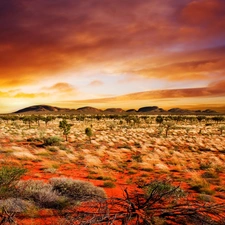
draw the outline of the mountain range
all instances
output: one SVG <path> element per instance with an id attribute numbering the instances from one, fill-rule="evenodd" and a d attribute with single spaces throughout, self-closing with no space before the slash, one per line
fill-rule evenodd
<path id="1" fill-rule="evenodd" d="M 124 110 L 121 108 L 108 108 L 104 110 L 96 108 L 89 106 L 81 107 L 76 109 L 64 108 L 57 107 L 48 105 L 36 105 L 28 107 L 19 110 L 13 113 L 22 114 L 30 114 L 41 113 L 45 114 L 56 113 L 64 113 L 85 114 L 103 114 L 101 113 L 108 114 L 112 114 L 131 113 L 138 114 L 136 113 L 157 114 L 217 114 L 219 113 L 215 111 L 210 109 L 200 110 L 192 110 L 177 108 L 172 108 L 168 110 L 165 110 L 156 106 L 147 106 L 139 108 L 138 110 L 134 109 Z"/>

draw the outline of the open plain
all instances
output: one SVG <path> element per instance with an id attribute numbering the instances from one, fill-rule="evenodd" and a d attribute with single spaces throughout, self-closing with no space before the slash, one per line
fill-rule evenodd
<path id="1" fill-rule="evenodd" d="M 7 115 L 0 118 L 0 158 L 2 166 L 19 167 L 26 169 L 26 173 L 20 179 L 24 181 L 31 180 L 39 180 L 48 183 L 51 178 L 70 178 L 90 182 L 96 186 L 103 188 L 107 196 L 120 198 L 124 197 L 124 190 L 133 191 L 139 186 L 155 180 L 168 180 L 173 185 L 178 186 L 191 195 L 205 203 L 212 203 L 225 204 L 225 121 L 223 116 L 168 115 L 164 116 L 149 115 L 37 115 Z M 26 213 L 18 214 L 16 219 L 19 224 L 69 224 L 53 210 L 46 207 L 32 209 Z M 69 125 L 67 130 L 61 129 L 59 123 L 64 120 Z"/>

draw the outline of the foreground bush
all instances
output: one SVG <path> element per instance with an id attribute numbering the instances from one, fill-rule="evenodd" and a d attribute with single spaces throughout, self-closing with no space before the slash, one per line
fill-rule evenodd
<path id="1" fill-rule="evenodd" d="M 10 213 L 20 213 L 26 211 L 30 208 L 34 207 L 35 206 L 31 203 L 29 201 L 18 198 L 6 198 L 8 199 L 0 200 L 0 207 L 1 211 L 4 211 Z"/>
<path id="2" fill-rule="evenodd" d="M 190 225 L 202 224 L 207 225 L 225 225 L 225 205 L 202 201 L 186 194 L 184 192 L 179 186 L 173 186 L 169 180 L 155 180 L 142 185 L 134 191 L 130 192 L 126 189 L 124 191 L 124 198 L 112 198 L 99 202 L 84 202 L 81 208 L 77 207 L 69 219 L 70 224 L 119 224 L 126 225 L 130 224 L 149 225 L 161 225 L 165 224 L 172 225 L 181 225 L 179 224 Z"/>
<path id="3" fill-rule="evenodd" d="M 15 215 L 22 212 L 27 211 L 34 207 L 57 209 L 61 217 L 65 220 L 66 224 L 121 224 L 125 225 L 130 224 L 144 224 L 149 225 L 170 224 L 177 225 L 184 224 L 193 225 L 198 224 L 221 225 L 225 224 L 225 205 L 207 201 L 202 201 L 201 198 L 196 198 L 187 194 L 178 186 L 173 186 L 169 180 L 154 180 L 148 183 L 142 184 L 135 190 L 129 191 L 125 188 L 123 197 L 107 198 L 103 189 L 95 186 L 88 182 L 70 179 L 71 178 L 51 178 L 48 183 L 41 181 L 37 181 L 31 180 L 18 182 L 18 178 L 23 171 L 13 168 L 12 172 L 8 167 L 0 170 L 1 184 L 10 187 L 10 192 L 4 189 L 7 197 L 1 196 L 0 203 L 0 224 L 10 224 L 15 223 Z M 8 177 L 10 173 L 16 178 L 15 183 Z M 8 193 L 16 195 L 9 197 Z"/>
<path id="4" fill-rule="evenodd" d="M 103 189 L 95 186 L 91 183 L 83 181 L 70 179 L 71 178 L 52 178 L 50 179 L 50 183 L 52 186 L 54 191 L 55 191 L 59 194 L 75 200 L 87 201 L 92 199 L 95 198 L 106 198 L 106 195 Z"/>
<path id="5" fill-rule="evenodd" d="M 104 190 L 95 186 L 91 183 L 67 178 L 51 178 L 49 184 L 42 181 L 34 180 L 20 181 L 16 187 L 17 191 L 17 195 L 19 198 L 28 200 L 40 208 L 45 208 L 62 209 L 68 206 L 76 205 L 78 202 L 87 201 L 92 199 L 105 198 L 106 196 Z"/>
<path id="6" fill-rule="evenodd" d="M 61 209 L 65 207 L 67 205 L 68 199 L 62 196 L 59 196 L 50 184 L 45 183 L 42 181 L 32 180 L 29 180 L 25 181 L 20 181 L 17 186 L 18 194 L 22 199 L 27 199 L 34 203 L 36 205 L 41 208 L 50 208 Z"/>
<path id="7" fill-rule="evenodd" d="M 16 191 L 15 187 L 18 181 L 20 180 L 21 176 L 25 174 L 26 170 L 26 169 L 20 167 L 16 167 L 12 166 L 13 167 L 7 166 L 3 166 L 0 170 L 0 199 L 4 199 L 7 198 L 12 197 L 15 195 Z"/>

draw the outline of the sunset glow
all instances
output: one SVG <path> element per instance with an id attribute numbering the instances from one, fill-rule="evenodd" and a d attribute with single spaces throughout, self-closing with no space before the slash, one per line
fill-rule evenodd
<path id="1" fill-rule="evenodd" d="M 120 107 L 126 109 L 154 105 L 167 109 L 177 107 L 196 109 L 202 109 L 211 108 L 225 113 L 225 0 L 170 0 L 166 1 L 152 0 L 42 0 L 35 1 L 31 0 L 0 0 L 0 113 L 8 113 L 34 104 L 46 104 L 63 107 L 76 108 L 88 105 L 104 109 L 110 107 Z"/>

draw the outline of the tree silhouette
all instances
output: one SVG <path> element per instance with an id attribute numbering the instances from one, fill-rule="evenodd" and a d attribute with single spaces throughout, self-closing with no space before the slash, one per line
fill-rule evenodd
<path id="1" fill-rule="evenodd" d="M 161 115 L 158 115 L 156 118 L 156 123 L 161 124 L 163 123 L 164 119 Z"/>

